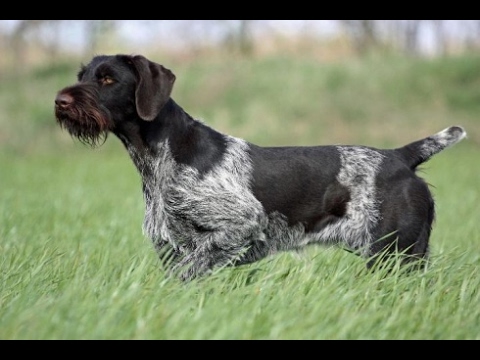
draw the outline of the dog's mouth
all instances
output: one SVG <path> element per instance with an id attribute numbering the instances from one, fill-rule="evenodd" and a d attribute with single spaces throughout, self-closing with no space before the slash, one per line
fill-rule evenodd
<path id="1" fill-rule="evenodd" d="M 102 145 L 105 141 L 112 126 L 112 122 L 106 110 L 102 111 L 97 101 L 97 95 L 93 88 L 76 86 L 72 86 L 64 89 L 59 92 L 55 100 L 55 117 L 60 127 L 67 130 L 71 136 L 76 138 L 85 144 L 95 147 Z"/>

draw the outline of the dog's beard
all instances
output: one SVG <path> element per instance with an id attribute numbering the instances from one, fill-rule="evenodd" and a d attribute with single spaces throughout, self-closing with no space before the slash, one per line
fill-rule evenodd
<path id="1" fill-rule="evenodd" d="M 83 143 L 92 147 L 97 147 L 101 145 L 105 142 L 109 132 L 112 127 L 112 122 L 109 117 L 107 111 L 102 111 L 97 101 L 97 95 L 95 90 L 86 86 L 75 86 L 62 90 L 73 96 L 74 102 L 66 108 L 58 107 L 55 108 L 55 116 L 60 127 L 67 130 L 71 136 L 76 138 Z"/>
<path id="2" fill-rule="evenodd" d="M 61 114 L 57 112 L 56 116 L 59 124 L 62 128 L 67 130 L 71 136 L 77 138 L 81 142 L 92 147 L 97 147 L 101 145 L 105 142 L 109 132 L 103 128 L 94 117 L 84 115 L 80 118 L 73 118 L 69 115 Z"/>

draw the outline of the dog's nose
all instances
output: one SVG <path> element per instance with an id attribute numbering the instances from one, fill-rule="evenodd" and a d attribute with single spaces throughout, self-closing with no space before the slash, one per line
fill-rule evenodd
<path id="1" fill-rule="evenodd" d="M 55 104 L 56 106 L 64 109 L 71 105 L 73 102 L 73 98 L 71 95 L 63 93 L 58 93 L 55 100 Z"/>

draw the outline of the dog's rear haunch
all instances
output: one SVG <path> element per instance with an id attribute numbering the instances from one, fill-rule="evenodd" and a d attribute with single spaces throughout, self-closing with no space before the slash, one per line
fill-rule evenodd
<path id="1" fill-rule="evenodd" d="M 434 214 L 434 202 L 426 183 L 415 174 L 416 167 L 440 151 L 462 140 L 467 135 L 462 127 L 452 126 L 436 134 L 395 149 L 376 149 L 371 147 L 350 145 L 262 147 L 219 132 L 192 117 L 170 97 L 175 79 L 170 70 L 142 56 L 114 55 L 95 57 L 79 70 L 77 83 L 58 92 L 55 101 L 55 113 L 58 123 L 73 136 L 92 146 L 102 143 L 110 131 L 121 140 L 142 178 L 145 209 L 143 229 L 170 270 L 186 281 L 204 274 L 220 266 L 250 263 L 280 251 L 300 248 L 309 244 L 338 244 L 366 258 L 369 267 L 388 254 L 401 254 L 402 261 L 420 263 L 428 257 L 430 236 Z"/>

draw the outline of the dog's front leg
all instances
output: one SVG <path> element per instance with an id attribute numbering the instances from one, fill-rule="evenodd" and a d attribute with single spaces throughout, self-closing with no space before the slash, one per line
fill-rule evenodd
<path id="1" fill-rule="evenodd" d="M 212 231 L 205 234 L 199 234 L 200 240 L 194 241 L 199 245 L 193 250 L 184 256 L 178 263 L 173 266 L 173 273 L 177 275 L 184 281 L 188 281 L 212 271 L 214 268 L 231 265 L 238 261 L 248 249 L 251 242 L 252 236 L 252 232 L 236 232 Z"/>
<path id="2" fill-rule="evenodd" d="M 164 240 L 160 239 L 154 242 L 154 247 L 158 255 L 161 264 L 164 269 L 172 268 L 176 264 L 181 260 L 181 253 L 177 250 L 168 242 Z"/>

